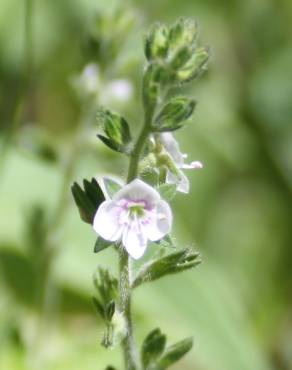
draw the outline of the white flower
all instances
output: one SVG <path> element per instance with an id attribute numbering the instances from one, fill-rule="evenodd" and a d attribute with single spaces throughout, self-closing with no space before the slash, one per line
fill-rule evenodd
<path id="1" fill-rule="evenodd" d="M 171 133 L 168 132 L 160 134 L 160 140 L 164 148 L 173 161 L 176 167 L 176 171 L 175 172 L 168 169 L 166 177 L 166 182 L 170 184 L 177 184 L 177 190 L 184 193 L 188 193 L 190 188 L 189 181 L 185 174 L 183 173 L 182 169 L 199 169 L 203 168 L 202 162 L 196 161 L 192 162 L 189 164 L 184 163 L 184 161 L 187 157 L 187 155 L 181 153 L 179 146 L 177 142 Z"/>
<path id="2" fill-rule="evenodd" d="M 87 93 L 92 94 L 96 94 L 98 91 L 100 84 L 100 77 L 99 68 L 97 64 L 91 63 L 87 65 L 86 65 L 82 72 L 81 76 L 80 77 L 80 82 L 83 87 Z"/>
<path id="3" fill-rule="evenodd" d="M 113 99 L 122 102 L 126 102 L 130 100 L 133 94 L 133 87 L 131 83 L 128 80 L 124 79 L 117 79 L 119 80 L 114 80 L 107 85 L 104 93 L 106 97 L 109 101 Z"/>
<path id="4" fill-rule="evenodd" d="M 159 240 L 169 233 L 172 223 L 172 213 L 168 203 L 162 200 L 158 192 L 149 185 L 139 179 L 135 179 L 130 183 L 126 185 L 114 195 L 113 199 L 104 201 L 98 209 L 93 221 L 93 228 L 100 236 L 106 240 L 114 242 L 120 240 L 127 251 L 134 259 L 139 259 L 144 253 L 146 249 L 148 240 L 153 241 Z"/>

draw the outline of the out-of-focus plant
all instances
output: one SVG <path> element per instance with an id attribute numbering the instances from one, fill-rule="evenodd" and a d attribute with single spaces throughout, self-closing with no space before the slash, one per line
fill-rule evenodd
<path id="1" fill-rule="evenodd" d="M 172 228 L 173 214 L 168 202 L 175 196 L 176 191 L 189 192 L 189 182 L 182 169 L 202 168 L 201 162 L 185 163 L 186 155 L 182 154 L 172 132 L 188 124 L 196 105 L 193 99 L 177 94 L 177 89 L 192 81 L 206 69 L 209 54 L 208 49 L 198 44 L 198 25 L 193 19 L 181 19 L 169 27 L 162 24 L 154 25 L 145 39 L 145 52 L 147 63 L 144 70 L 142 91 L 144 112 L 142 127 L 137 139 L 133 140 L 129 124 L 125 118 L 116 113 L 103 108 L 98 109 L 97 120 L 101 133 L 96 136 L 111 149 L 129 157 L 129 167 L 126 182 L 118 182 L 110 178 L 85 180 L 82 187 L 75 182 L 72 187 L 73 196 L 82 220 L 92 225 L 98 236 L 94 249 L 96 253 L 109 247 L 116 249 L 119 256 L 119 278 L 114 278 L 107 270 L 99 269 L 99 275 L 95 277 L 96 296 L 92 299 L 97 312 L 104 321 L 106 327 L 102 342 L 105 347 L 112 347 L 118 343 L 122 345 L 126 370 L 161 370 L 166 369 L 186 354 L 192 348 L 192 339 L 188 338 L 170 346 L 166 345 L 166 336 L 158 329 L 151 331 L 144 340 L 139 356 L 134 342 L 131 300 L 134 289 L 146 282 L 150 282 L 166 275 L 181 272 L 196 266 L 200 262 L 199 254 L 190 249 L 179 249 L 171 253 L 165 253 L 165 245 L 173 245 L 169 234 Z M 143 256 L 150 242 L 161 251 L 162 256 L 155 258 L 144 264 L 137 270 L 132 262 Z M 86 88 L 90 91 L 94 91 L 98 85 L 97 67 L 90 65 L 81 77 L 86 79 Z M 152 174 L 151 180 L 145 183 L 146 175 Z"/>

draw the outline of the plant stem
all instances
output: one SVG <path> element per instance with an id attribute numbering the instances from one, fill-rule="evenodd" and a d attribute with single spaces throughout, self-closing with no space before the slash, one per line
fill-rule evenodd
<path id="1" fill-rule="evenodd" d="M 141 366 L 137 357 L 137 352 L 135 346 L 133 334 L 133 327 L 131 309 L 131 274 L 130 257 L 124 248 L 120 248 L 120 278 L 119 285 L 120 307 L 124 315 L 127 333 L 122 343 L 125 365 L 125 370 L 140 370 Z M 141 155 L 147 139 L 150 133 L 150 128 L 151 120 L 145 119 L 144 124 L 131 155 L 127 179 L 128 184 L 138 176 L 138 168 Z"/>

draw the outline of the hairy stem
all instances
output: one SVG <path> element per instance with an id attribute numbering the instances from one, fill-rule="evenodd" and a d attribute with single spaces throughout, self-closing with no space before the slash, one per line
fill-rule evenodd
<path id="1" fill-rule="evenodd" d="M 137 354 L 134 341 L 131 308 L 131 274 L 130 257 L 123 247 L 120 250 L 120 279 L 119 283 L 120 307 L 124 314 L 126 324 L 127 334 L 122 343 L 124 355 L 125 367 L 126 370 L 140 370 L 141 368 Z M 131 156 L 128 173 L 127 180 L 128 183 L 135 179 L 138 175 L 139 162 L 146 142 L 150 133 L 151 120 L 145 119 L 145 122 L 136 143 Z"/>

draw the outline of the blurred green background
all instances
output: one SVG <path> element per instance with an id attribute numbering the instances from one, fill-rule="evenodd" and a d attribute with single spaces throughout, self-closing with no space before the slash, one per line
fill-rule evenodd
<path id="1" fill-rule="evenodd" d="M 125 176 L 128 161 L 111 152 L 95 138 L 97 128 L 94 118 L 97 97 L 85 96 L 78 87 L 78 77 L 87 63 L 98 63 L 100 76 L 98 102 L 120 111 L 131 123 L 134 131 L 139 128 L 141 112 L 140 93 L 142 69 L 144 61 L 142 41 L 146 30 L 154 21 L 173 22 L 179 16 L 192 16 L 200 22 L 202 43 L 210 45 L 212 54 L 208 72 L 187 90 L 199 102 L 192 124 L 177 134 L 182 149 L 192 158 L 204 162 L 204 170 L 188 173 L 192 185 L 190 196 L 178 195 L 172 205 L 175 211 L 175 237 L 179 245 L 193 245 L 203 254 L 203 263 L 194 270 L 141 287 L 135 292 L 134 305 L 137 342 L 141 341 L 151 329 L 158 326 L 167 333 L 170 342 L 194 335 L 194 350 L 172 369 L 196 370 L 292 370 L 292 270 L 291 266 L 292 216 L 292 2 L 288 0 L 180 0 L 141 1 L 85 0 L 2 0 L 0 6 L 0 350 L 0 370 L 50 369 L 59 370 L 102 370 L 109 363 L 122 370 L 119 348 L 107 351 L 100 346 L 103 326 L 94 313 L 91 302 L 93 292 L 92 275 L 98 264 L 116 271 L 117 257 L 112 249 L 93 255 L 96 235 L 90 227 L 81 222 L 70 193 L 71 181 L 107 173 Z M 121 79 L 131 87 L 126 100 L 112 86 Z"/>

